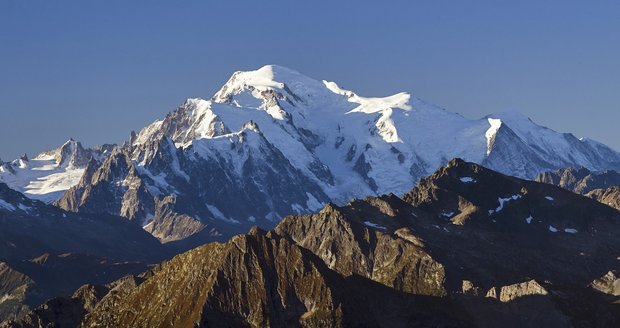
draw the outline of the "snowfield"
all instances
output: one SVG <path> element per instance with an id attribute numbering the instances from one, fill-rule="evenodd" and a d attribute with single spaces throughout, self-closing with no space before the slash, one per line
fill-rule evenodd
<path id="1" fill-rule="evenodd" d="M 78 183 L 84 171 L 84 168 L 65 167 L 57 165 L 53 159 L 35 159 L 29 160 L 28 166 L 20 167 L 21 166 L 14 167 L 15 173 L 4 171 L 0 171 L 0 182 L 4 182 L 12 188 L 23 193 L 30 198 L 40 200 L 47 203 L 51 203 L 60 197 L 62 193 L 74 185 Z"/>
<path id="2" fill-rule="evenodd" d="M 56 200 L 67 190 L 79 182 L 85 170 L 86 165 L 91 158 L 100 160 L 106 156 L 107 152 L 104 148 L 98 149 L 84 149 L 79 142 L 70 139 L 58 148 L 44 152 L 31 159 L 25 155 L 11 162 L 4 163 L 0 161 L 0 182 L 5 183 L 11 188 L 21 192 L 30 198 L 40 200 L 46 203 L 50 203 Z"/>

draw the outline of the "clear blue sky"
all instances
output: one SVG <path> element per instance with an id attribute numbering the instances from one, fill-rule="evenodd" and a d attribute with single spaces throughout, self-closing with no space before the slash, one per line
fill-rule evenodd
<path id="1" fill-rule="evenodd" d="M 235 70 L 248 70 L 272 63 L 290 67 L 316 78 L 332 80 L 365 96 L 382 96 L 406 90 L 428 101 L 470 118 L 478 118 L 492 112 L 519 110 L 541 124 L 556 130 L 594 138 L 620 150 L 620 1 L 338 1 L 123 1 L 1 0 L 0 5 L 0 159 L 12 159 L 25 152 L 31 155 L 73 137 L 89 145 L 125 141 L 131 130 L 137 130 L 174 109 L 187 97 L 210 98 Z"/>

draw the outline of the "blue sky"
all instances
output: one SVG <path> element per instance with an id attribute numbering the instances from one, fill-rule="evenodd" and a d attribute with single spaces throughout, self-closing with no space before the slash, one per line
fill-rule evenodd
<path id="1" fill-rule="evenodd" d="M 131 130 L 137 130 L 174 109 L 187 97 L 210 98 L 235 70 L 254 69 L 266 64 L 277 64 L 293 68 L 315 78 L 332 80 L 365 96 L 383 96 L 402 91 L 410 92 L 425 100 L 470 118 L 479 118 L 489 113 L 510 110 L 521 111 L 538 123 L 560 131 L 594 138 L 620 150 L 620 1 L 339 1 L 124 1 L 2 0 L 0 6 L 0 159 L 12 159 L 25 152 L 31 155 L 48 148 L 56 147 L 71 136 L 89 145 L 125 141 Z"/>

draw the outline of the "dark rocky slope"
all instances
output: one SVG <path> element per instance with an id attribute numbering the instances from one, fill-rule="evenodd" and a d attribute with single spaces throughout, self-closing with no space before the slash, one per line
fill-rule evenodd
<path id="1" fill-rule="evenodd" d="M 401 198 L 392 195 L 356 200 L 342 207 L 329 204 L 318 214 L 286 217 L 273 231 L 267 232 L 254 228 L 249 234 L 237 236 L 225 244 L 211 243 L 182 254 L 137 278 L 126 278 L 113 293 L 110 286 L 82 288 L 103 291 L 98 297 L 92 291 L 87 301 L 80 295 L 53 301 L 30 313 L 25 320 L 11 324 L 18 327 L 40 322 L 53 323 L 68 320 L 86 327 L 107 326 L 125 327 L 314 326 L 358 326 L 409 327 L 413 326 L 542 327 L 607 327 L 620 325 L 618 290 L 620 212 L 590 199 L 554 186 L 508 177 L 471 163 L 453 160 Z M 49 315 L 63 313 L 71 309 L 70 314 L 57 317 Z"/>
<path id="2" fill-rule="evenodd" d="M 172 251 L 165 248 L 154 238 L 140 228 L 118 217 L 107 215 L 94 215 L 70 213 L 38 201 L 32 200 L 9 188 L 4 184 L 0 185 L 0 321 L 20 317 L 26 309 L 36 307 L 51 298 L 69 294 L 78 287 L 86 283 L 105 284 L 128 274 L 137 274 L 147 269 L 149 263 L 156 263 L 173 255 Z"/>
<path id="3" fill-rule="evenodd" d="M 4 204 L 0 208 L 0 258 L 13 259 L 26 259 L 33 258 L 47 252 L 52 253 L 62 253 L 73 252 L 122 259 L 158 260 L 162 258 L 162 247 L 158 241 L 139 227 L 132 224 L 115 216 L 104 214 L 79 214 L 67 212 L 39 201 L 32 200 L 0 183 L 0 201 Z"/>
<path id="4" fill-rule="evenodd" d="M 325 203 L 329 199 L 318 185 L 305 176 L 284 157 L 281 152 L 266 140 L 256 125 L 249 124 L 240 134 L 231 137 L 230 150 L 243 163 L 235 163 L 228 158 L 216 156 L 207 158 L 201 157 L 193 146 L 179 150 L 167 135 L 146 144 L 127 144 L 117 149 L 100 165 L 94 162 L 89 165 L 79 184 L 68 190 L 55 204 L 68 211 L 84 213 L 105 213 L 124 217 L 140 226 L 164 243 L 176 241 L 197 235 L 203 238 L 201 242 L 226 240 L 233 235 L 246 231 L 253 225 L 273 227 L 282 216 L 295 211 L 295 204 L 306 204 L 311 197 Z M 239 172 L 230 173 L 231 167 L 240 164 Z M 268 165 L 261 161 L 269 161 Z"/>

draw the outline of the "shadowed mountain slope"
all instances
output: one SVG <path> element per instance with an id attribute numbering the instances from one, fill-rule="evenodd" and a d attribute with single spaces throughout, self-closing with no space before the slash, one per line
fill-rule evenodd
<path id="1" fill-rule="evenodd" d="M 328 205 L 316 214 L 286 217 L 273 231 L 266 232 L 254 227 L 248 235 L 240 235 L 223 244 L 211 243 L 181 254 L 114 292 L 110 287 L 92 304 L 75 295 L 31 312 L 27 320 L 13 323 L 15 327 L 26 326 L 72 305 L 73 321 L 85 327 L 107 326 L 134 327 L 307 326 L 452 327 L 465 326 L 488 327 L 608 327 L 620 324 L 617 290 L 620 248 L 620 212 L 590 199 L 554 186 L 509 177 L 475 164 L 456 159 L 425 179 L 401 198 L 391 195 L 355 200 L 344 206 Z M 65 320 L 65 316 L 50 321 Z"/>

